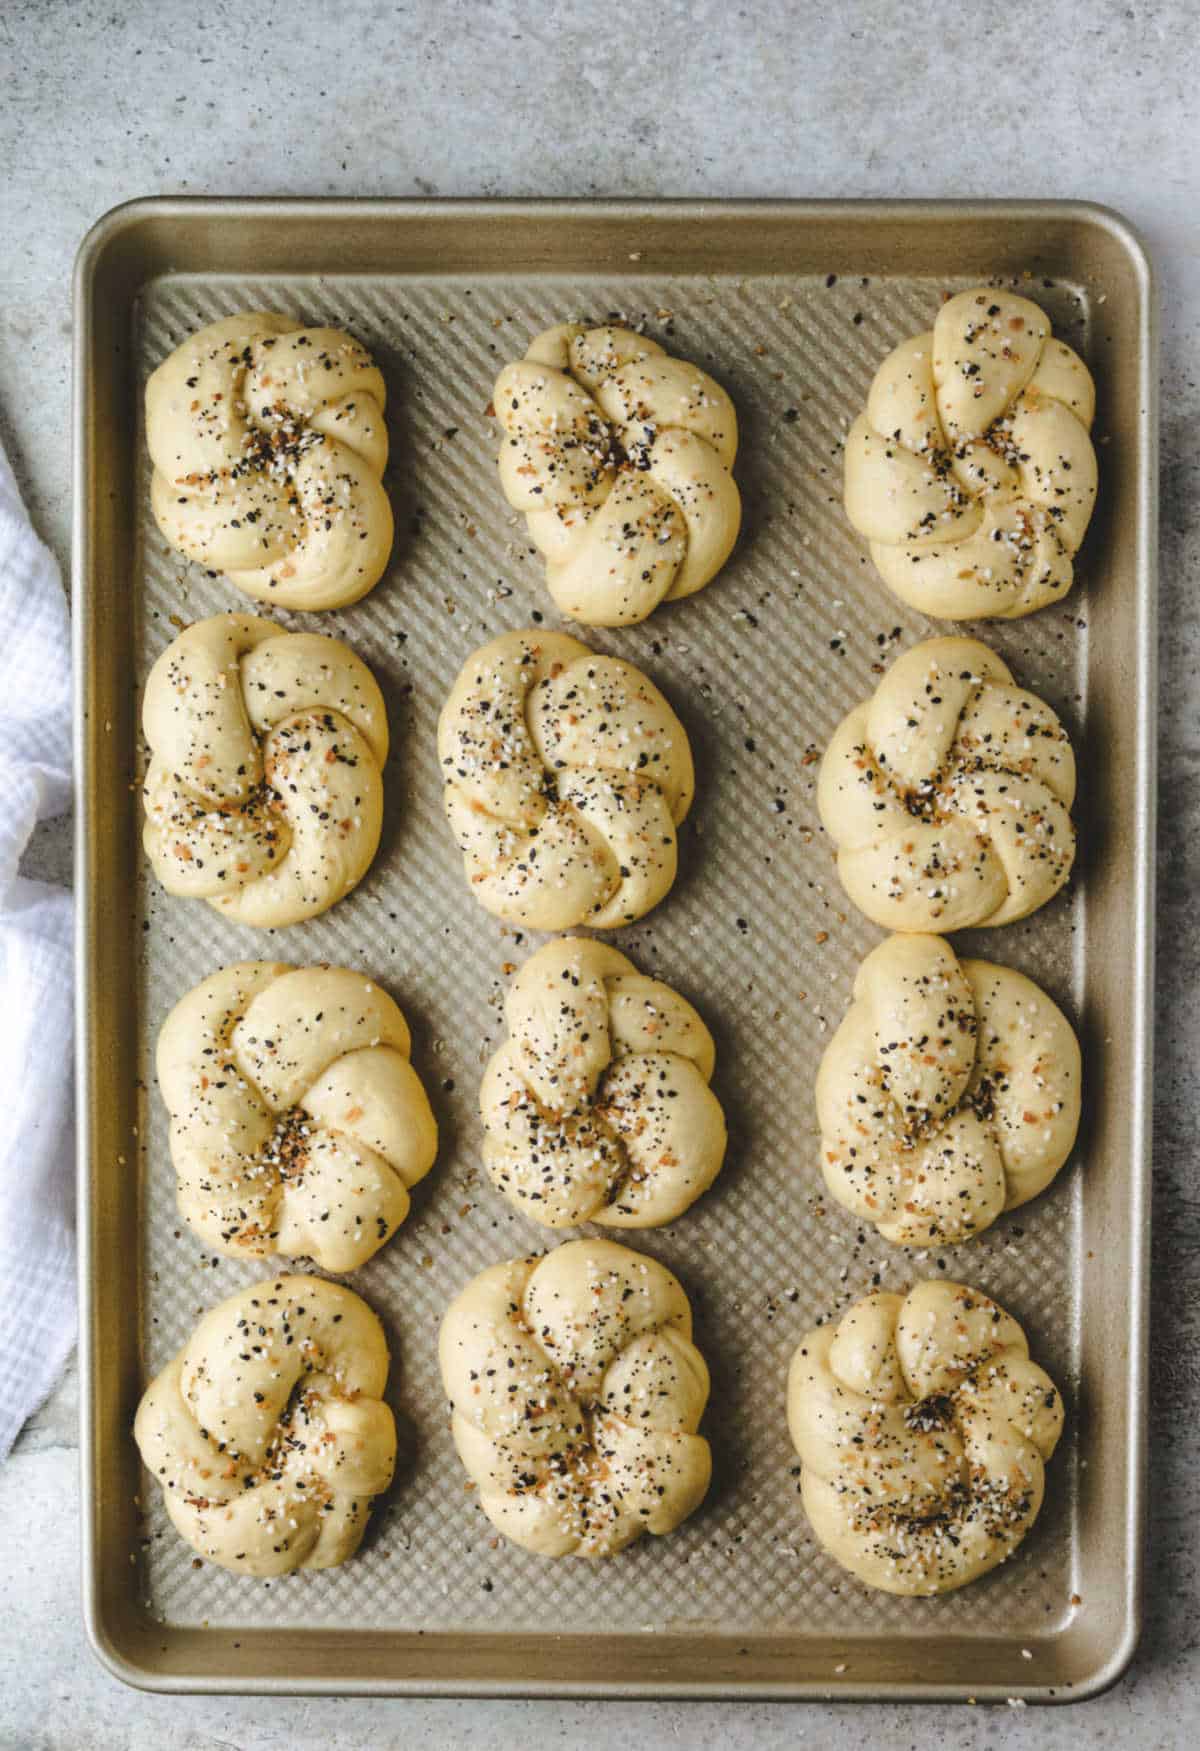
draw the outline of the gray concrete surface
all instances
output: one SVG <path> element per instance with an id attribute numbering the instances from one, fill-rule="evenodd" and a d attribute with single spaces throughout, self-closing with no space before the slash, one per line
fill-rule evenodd
<path id="1" fill-rule="evenodd" d="M 651 9 L 513 0 L 369 0 L 208 0 L 201 7 L 172 0 L 0 0 L 0 428 L 39 527 L 66 562 L 69 513 L 69 274 L 75 246 L 95 216 L 124 198 L 157 192 L 399 194 L 986 195 L 1087 197 L 1116 205 L 1141 228 L 1159 265 L 1163 300 L 1162 777 L 1151 1556 L 1147 1630 L 1130 1675 L 1105 1698 L 1064 1711 L 703 1706 L 639 1706 L 147 1698 L 125 1690 L 91 1661 L 78 1619 L 75 1388 L 70 1376 L 29 1427 L 0 1475 L 0 1747 L 222 1748 L 609 1744 L 765 1747 L 1135 1746 L 1145 1751 L 1200 1743 L 1200 1203 L 1193 1138 L 1200 1118 L 1200 993 L 1195 915 L 1200 824 L 1200 514 L 1198 343 L 1200 339 L 1200 55 L 1192 0 L 1008 0 L 1005 5 L 805 4 L 664 0 Z M 29 866 L 66 877 L 69 824 L 41 833 Z"/>

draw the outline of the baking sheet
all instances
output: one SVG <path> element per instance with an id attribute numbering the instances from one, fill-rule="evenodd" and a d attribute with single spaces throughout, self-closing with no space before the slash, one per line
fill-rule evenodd
<path id="1" fill-rule="evenodd" d="M 222 272 L 223 252 L 189 233 L 183 270 L 144 274 L 125 310 L 121 436 L 132 518 L 126 625 L 107 625 L 99 570 L 90 571 L 90 650 L 122 697 L 119 797 L 91 764 L 88 811 L 116 812 L 114 852 L 93 875 L 117 903 L 129 988 L 116 1006 L 92 982 L 91 1026 L 117 1028 L 131 1135 L 117 1165 L 92 1148 L 86 1183 L 119 1171 L 126 1188 L 109 1237 L 135 1257 L 136 1368 L 97 1357 L 89 1390 L 107 1409 L 91 1477 L 137 1484 L 125 1432 L 141 1382 L 173 1355 L 203 1309 L 264 1270 L 211 1256 L 178 1217 L 152 1044 L 169 1006 L 217 965 L 257 955 L 360 966 L 401 1002 L 443 1134 L 439 1159 L 394 1241 L 348 1281 L 382 1316 L 393 1348 L 392 1400 L 402 1421 L 402 1464 L 359 1557 L 338 1570 L 259 1582 L 200 1563 L 171 1530 L 154 1486 L 103 1551 L 120 1562 L 141 1645 L 175 1651 L 131 1661 L 141 1682 L 186 1683 L 174 1657 L 202 1637 L 211 1683 L 356 1685 L 345 1661 L 282 1673 L 245 1653 L 302 1631 L 396 1650 L 419 1631 L 425 1664 L 394 1687 L 627 1690 L 635 1682 L 576 1670 L 565 1647 L 649 1641 L 652 1690 L 713 1688 L 713 1642 L 791 1652 L 792 1672 L 747 1670 L 747 1685 L 859 1695 L 938 1684 L 932 1649 L 968 1649 L 941 1692 L 1039 1694 L 1096 1682 L 1098 1661 L 1070 1679 L 1063 1649 L 1086 1638 L 1096 1506 L 1089 1481 L 1099 1416 L 1139 1410 L 1137 1233 L 1103 1293 L 1124 1301 L 1122 1348 L 1094 1351 L 1089 1257 L 1139 1198 L 1145 1175 L 1116 1096 L 1115 1053 L 1136 1088 L 1145 1009 L 1113 1002 L 1139 978 L 1135 864 L 1146 856 L 1147 808 L 1134 783 L 1088 789 L 1089 751 L 1106 759 L 1114 728 L 1098 712 L 1115 661 L 1147 634 L 1149 576 L 1122 561 L 1112 512 L 1138 421 L 1102 368 L 1112 286 L 1084 261 L 1027 258 L 1004 273 L 1098 369 L 1101 506 L 1066 602 L 1023 621 L 974 627 L 1063 717 L 1082 756 L 1079 872 L 1067 892 L 1031 920 L 954 940 L 1035 976 L 1083 1031 L 1087 1120 L 1077 1154 L 1050 1192 L 963 1247 L 916 1253 L 890 1247 L 823 1194 L 811 1097 L 817 1063 L 846 1005 L 857 961 L 881 936 L 844 899 L 815 812 L 815 755 L 895 653 L 941 628 L 891 598 L 840 510 L 841 440 L 885 351 L 932 321 L 942 294 L 973 284 L 987 264 L 976 247 L 956 272 L 897 271 L 868 223 L 854 254 L 821 251 L 819 208 L 794 213 L 801 259 L 781 271 L 748 246 L 746 267 L 699 271 L 623 209 L 597 262 L 557 264 L 554 229 L 542 230 L 537 272 L 487 267 L 356 272 L 317 224 L 304 263 L 322 271 Z M 668 1264 L 688 1288 L 714 1387 L 704 1430 L 714 1447 L 715 1479 L 707 1503 L 681 1530 L 602 1565 L 543 1561 L 498 1539 L 469 1494 L 450 1439 L 435 1359 L 439 1316 L 464 1280 L 491 1262 L 555 1243 L 495 1193 L 479 1165 L 478 1079 L 500 1037 L 506 976 L 544 939 L 493 920 L 471 898 L 441 810 L 434 727 L 444 695 L 469 652 L 506 627 L 564 624 L 544 588 L 541 564 L 497 485 L 495 424 L 485 414 L 495 373 L 542 328 L 566 318 L 627 321 L 715 374 L 738 406 L 744 529 L 734 559 L 706 591 L 634 628 L 581 636 L 642 666 L 665 691 L 691 735 L 699 779 L 675 890 L 647 919 L 610 939 L 697 1004 L 718 1041 L 716 1088 L 730 1120 L 730 1155 L 715 1188 L 674 1225 L 626 1237 Z M 136 783 L 143 767 L 132 707 L 150 664 L 182 623 L 246 603 L 165 546 L 150 517 L 139 391 L 150 370 L 196 326 L 254 306 L 348 328 L 374 351 L 388 384 L 397 544 L 387 576 L 365 601 L 339 613 L 276 619 L 347 638 L 381 680 L 393 731 L 383 845 L 360 890 L 320 920 L 271 934 L 235 927 L 204 905 L 164 896 L 136 852 Z M 802 1331 L 867 1290 L 941 1273 L 976 1284 L 1017 1315 L 1069 1408 L 1041 1519 L 1013 1562 L 945 1600 L 900 1600 L 866 1592 L 818 1550 L 805 1523 L 783 1409 L 786 1366 Z M 1138 1479 L 1128 1470 L 1121 1527 L 1106 1529 L 1106 1581 L 1132 1597 L 1128 1516 Z M 509 1662 L 501 1679 L 474 1685 L 460 1654 L 480 1637 Z M 522 1648 L 564 1637 L 560 1680 L 532 1673 Z M 1125 834 L 1130 868 L 1118 893 L 1111 865 Z M 1144 690 L 1126 706 L 1144 727 L 1152 702 Z M 386 1669 L 358 1687 L 390 1687 Z"/>

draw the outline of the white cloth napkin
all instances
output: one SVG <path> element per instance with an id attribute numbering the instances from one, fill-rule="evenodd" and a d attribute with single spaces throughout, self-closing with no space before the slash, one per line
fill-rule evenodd
<path id="1" fill-rule="evenodd" d="M 68 809 L 71 798 L 71 717 L 68 615 L 57 564 L 31 527 L 5 454 L 0 447 L 0 1459 L 6 1457 L 22 1425 L 53 1388 L 76 1337 L 76 1312 L 72 1135 L 73 945 L 70 897 L 65 891 L 18 875 L 19 860 L 37 821 Z"/>

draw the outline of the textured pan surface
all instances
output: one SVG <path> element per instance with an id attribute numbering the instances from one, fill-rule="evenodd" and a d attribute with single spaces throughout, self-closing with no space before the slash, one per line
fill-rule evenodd
<path id="1" fill-rule="evenodd" d="M 821 1194 L 812 1090 L 819 1058 L 846 1005 L 857 961 L 882 935 L 844 901 L 814 809 L 815 755 L 843 713 L 872 689 L 881 663 L 938 627 L 892 599 L 840 510 L 841 440 L 886 349 L 932 322 L 941 297 L 975 278 L 875 276 L 867 253 L 860 274 L 674 275 L 645 259 L 610 277 L 158 276 L 137 301 L 128 367 L 138 382 L 192 329 L 237 309 L 261 307 L 347 328 L 374 350 L 388 383 L 397 543 L 389 573 L 367 600 L 339 614 L 277 618 L 345 637 L 373 668 L 387 695 L 393 735 L 384 844 L 362 888 L 323 919 L 268 936 L 230 925 L 205 905 L 164 896 L 139 860 L 131 938 L 138 958 L 141 1145 L 122 1171 L 141 1175 L 142 1334 L 144 1369 L 154 1371 L 179 1347 L 201 1309 L 263 1271 L 211 1257 L 176 1215 L 165 1115 L 153 1078 L 153 1039 L 172 1002 L 216 966 L 253 955 L 347 963 L 379 979 L 404 1008 L 443 1134 L 440 1155 L 403 1229 L 350 1283 L 382 1315 L 393 1349 L 392 1399 L 409 1429 L 398 1477 L 358 1558 L 338 1571 L 261 1583 L 195 1563 L 148 1488 L 132 1571 L 149 1616 L 167 1626 L 424 1630 L 435 1668 L 436 1632 L 682 1630 L 806 1636 L 997 1637 L 1028 1647 L 1070 1624 L 1080 1588 L 1081 1283 L 1095 1124 L 1051 1191 L 968 1246 L 918 1254 L 891 1248 Z M 733 560 L 706 591 L 630 630 L 581 635 L 640 664 L 663 687 L 693 737 L 698 800 L 682 836 L 682 875 L 666 903 L 614 942 L 695 1002 L 718 1039 L 716 1086 L 731 1122 L 730 1156 L 714 1190 L 671 1228 L 626 1237 L 672 1267 L 690 1293 L 714 1389 L 704 1429 L 714 1446 L 715 1480 L 706 1505 L 671 1538 L 646 1540 L 612 1564 L 546 1563 L 497 1540 L 469 1494 L 449 1436 L 434 1354 L 439 1316 L 462 1282 L 488 1263 L 552 1243 L 496 1194 L 480 1168 L 476 1098 L 482 1067 L 501 1036 L 506 974 L 544 939 L 506 929 L 471 900 L 442 813 L 433 733 L 444 696 L 467 653 L 505 627 L 563 624 L 544 589 L 541 566 L 496 482 L 494 424 L 485 414 L 495 371 L 552 321 L 620 316 L 714 373 L 738 405 L 745 526 Z M 783 1409 L 786 1365 L 802 1331 L 870 1288 L 943 1271 L 991 1293 L 1024 1323 L 1035 1355 L 1063 1388 L 1069 1415 L 1039 1523 L 1014 1561 L 962 1593 L 939 1601 L 902 1601 L 866 1593 L 815 1547 L 801 1509 Z M 1066 603 L 1023 621 L 973 626 L 1062 716 L 1081 750 L 1088 745 L 1095 530 Z M 1027 971 L 1079 1022 L 1089 1006 L 1088 881 L 1096 848 L 1085 801 L 1076 882 L 1040 915 L 1002 931 L 962 933 L 956 944 Z M 136 636 L 127 676 L 132 691 L 181 622 L 246 605 L 236 591 L 169 551 L 152 523 L 141 425 L 137 444 Z M 1091 353 L 1095 287 L 1040 272 L 1020 284 L 1086 358 Z M 1101 380 L 1097 436 L 1106 494 L 1107 385 Z M 1085 1097 L 1098 1068 L 1085 1039 Z"/>

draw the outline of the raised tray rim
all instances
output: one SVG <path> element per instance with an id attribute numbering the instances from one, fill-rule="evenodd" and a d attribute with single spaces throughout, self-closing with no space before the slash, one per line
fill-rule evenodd
<path id="1" fill-rule="evenodd" d="M 112 1674 L 139 1688 L 161 1692 L 737 1699 L 1064 1701 L 1094 1697 L 1117 1681 L 1133 1658 L 1141 1626 L 1145 1513 L 1148 1334 L 1156 715 L 1158 347 L 1155 278 L 1148 252 L 1133 226 L 1112 208 L 1081 200 L 581 200 L 158 196 L 131 200 L 102 215 L 82 241 L 74 268 L 72 600 L 76 763 L 82 801 L 75 851 L 77 1164 L 80 1310 L 82 1574 L 85 1626 L 93 1651 Z M 404 224 L 484 221 L 500 214 L 544 223 L 581 218 L 614 225 L 705 216 L 722 223 L 857 221 L 867 228 L 900 219 L 915 224 L 984 221 L 1001 225 L 1071 224 L 1104 235 L 1123 257 L 1136 287 L 1138 409 L 1131 422 L 1136 430 L 1136 579 L 1135 883 L 1130 922 L 1132 1090 L 1130 1215 L 1135 1231 L 1131 1247 L 1124 1391 L 1132 1413 L 1127 1434 L 1131 1487 L 1122 1534 L 1124 1557 L 1120 1623 L 1102 1657 L 1069 1686 L 979 1684 L 932 1674 L 928 1681 L 797 1678 L 780 1659 L 772 1675 L 736 1677 L 722 1660 L 700 1675 L 670 1670 L 671 1644 L 700 1638 L 654 1637 L 658 1658 L 619 1679 L 456 1675 L 431 1669 L 430 1651 L 448 1632 L 423 1638 L 422 1671 L 414 1676 L 346 1669 L 346 1634 L 255 1631 L 242 1637 L 244 1650 L 274 1640 L 303 1645 L 316 1671 L 215 1670 L 203 1653 L 203 1630 L 167 1630 L 144 1622 L 134 1633 L 112 1622 L 101 1586 L 97 1493 L 104 1446 L 95 1294 L 104 1251 L 93 1218 L 94 992 L 94 882 L 89 666 L 94 616 L 95 501 L 91 423 L 96 388 L 90 370 L 97 280 L 115 255 L 137 251 L 139 231 L 165 220 L 201 228 L 250 216 L 265 225 L 284 218 Z M 928 1637 L 926 1643 L 982 1652 L 977 1638 Z M 359 1641 L 384 1644 L 399 1639 L 385 1632 L 351 1632 Z M 648 1637 L 618 1638 L 646 1647 Z"/>

